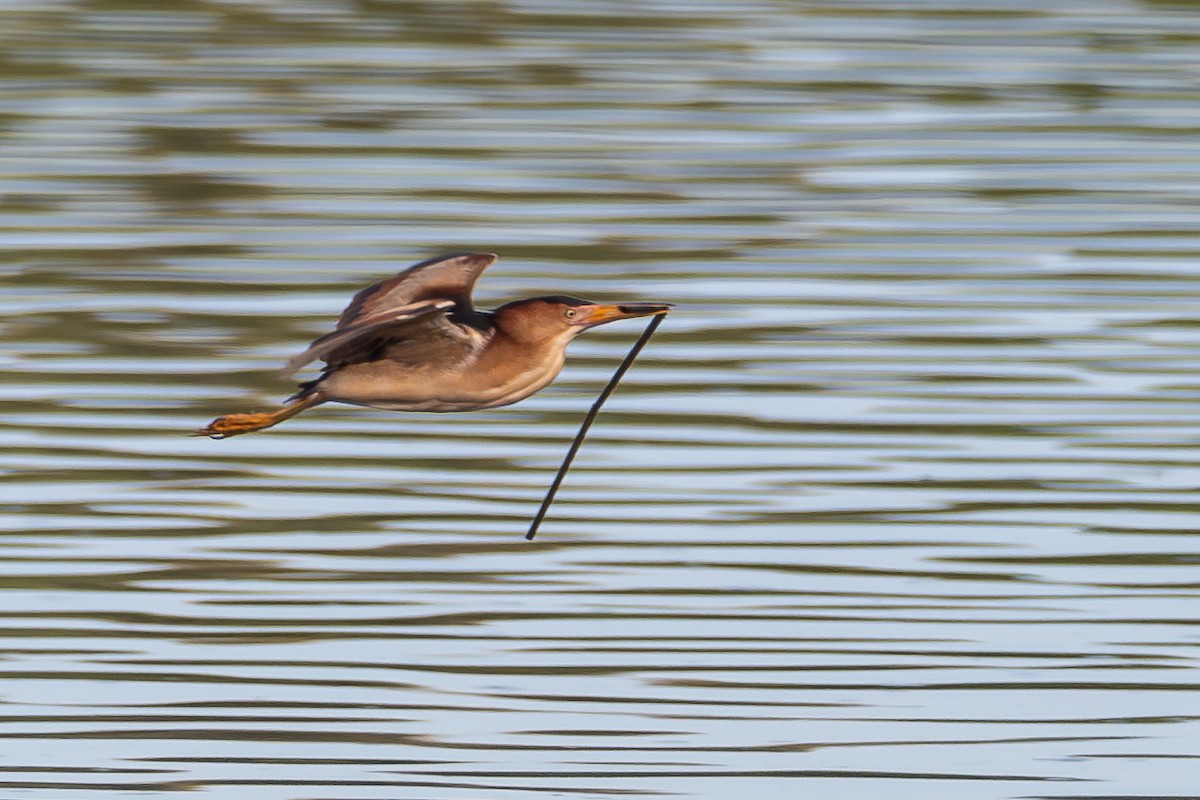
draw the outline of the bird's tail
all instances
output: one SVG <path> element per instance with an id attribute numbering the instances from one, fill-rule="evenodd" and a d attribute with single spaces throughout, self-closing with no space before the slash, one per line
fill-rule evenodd
<path id="1" fill-rule="evenodd" d="M 302 393 L 291 399 L 282 407 L 272 412 L 230 414 L 216 418 L 204 428 L 196 431 L 193 435 L 220 439 L 264 429 L 273 426 L 298 414 L 307 409 L 325 402 L 325 397 L 318 391 L 312 391 L 306 394 Z"/>

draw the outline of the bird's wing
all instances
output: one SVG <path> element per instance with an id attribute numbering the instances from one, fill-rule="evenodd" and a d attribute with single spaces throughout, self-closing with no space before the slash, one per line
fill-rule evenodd
<path id="1" fill-rule="evenodd" d="M 461 253 L 436 257 L 415 265 L 390 278 L 363 289 L 355 295 L 336 323 L 338 329 L 367 324 L 374 318 L 424 301 L 443 300 L 452 301 L 458 315 L 468 316 L 473 312 L 472 295 L 474 285 L 484 270 L 499 258 L 493 253 Z"/>
<path id="2" fill-rule="evenodd" d="M 283 369 L 286 376 L 315 360 L 321 360 L 332 366 L 363 359 L 372 352 L 404 342 L 422 345 L 431 354 L 441 347 L 457 344 L 460 348 L 470 345 L 472 331 L 449 320 L 446 313 L 455 307 L 455 302 L 443 299 L 421 301 L 379 312 L 354 324 L 342 327 L 318 338 L 303 352 L 292 358 Z"/>

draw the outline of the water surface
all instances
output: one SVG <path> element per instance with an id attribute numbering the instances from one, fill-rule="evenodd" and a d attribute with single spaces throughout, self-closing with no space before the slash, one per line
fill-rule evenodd
<path id="1" fill-rule="evenodd" d="M 0 5 L 0 226 L 1 392 L 2 792 L 14 797 L 399 798 L 678 796 L 682 797 L 1193 798 L 1200 739 L 1197 658 L 1198 370 L 1199 12 L 1193 4 L 1101 1 L 1046 10 L 1044 3 L 754 2 L 236 3 L 65 1 Z M 536 543 L 520 538 L 582 413 L 640 330 L 636 322 L 588 333 L 554 388 L 513 408 L 469 415 L 409 415 L 327 405 L 264 434 L 217 442 L 185 436 L 218 413 L 268 407 L 291 391 L 275 368 L 329 326 L 353 291 L 416 260 L 460 248 L 501 253 L 478 290 L 485 307 L 537 292 L 679 304 L 609 403 Z"/>

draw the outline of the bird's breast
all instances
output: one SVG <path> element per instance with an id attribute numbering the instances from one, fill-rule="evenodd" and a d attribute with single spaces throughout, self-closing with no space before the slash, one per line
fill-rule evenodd
<path id="1" fill-rule="evenodd" d="M 506 348 L 487 348 L 474 357 L 455 363 L 405 363 L 389 360 L 351 364 L 326 374 L 319 384 L 320 390 L 328 400 L 397 411 L 450 412 L 472 411 L 505 406 L 526 398 L 550 384 L 562 370 L 565 346 L 552 351 L 540 353 L 533 359 L 528 354 Z"/>

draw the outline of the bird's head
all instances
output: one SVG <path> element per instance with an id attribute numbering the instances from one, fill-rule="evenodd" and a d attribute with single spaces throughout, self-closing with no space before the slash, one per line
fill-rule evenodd
<path id="1" fill-rule="evenodd" d="M 494 312 L 494 320 L 497 327 L 513 339 L 528 343 L 557 341 L 568 342 L 584 330 L 613 321 L 666 313 L 673 306 L 665 303 L 638 303 L 598 304 L 567 296 L 544 296 L 515 301 L 502 306 Z"/>

